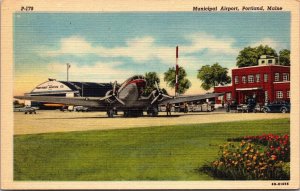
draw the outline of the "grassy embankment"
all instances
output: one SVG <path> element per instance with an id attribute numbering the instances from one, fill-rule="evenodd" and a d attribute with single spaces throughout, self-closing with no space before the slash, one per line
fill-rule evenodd
<path id="1" fill-rule="evenodd" d="M 225 143 L 228 138 L 239 137 L 249 135 L 260 135 L 268 133 L 279 134 L 289 133 L 290 124 L 288 119 L 278 119 L 274 120 L 266 120 L 220 123 L 201 124 L 197 125 L 153 127 L 118 130 L 76 132 L 39 134 L 33 135 L 19 135 L 14 137 L 14 180 L 66 180 L 70 181 L 87 180 L 209 180 L 213 178 L 206 174 L 202 174 L 194 170 L 201 166 L 206 162 L 215 160 L 217 157 L 219 145 Z"/>

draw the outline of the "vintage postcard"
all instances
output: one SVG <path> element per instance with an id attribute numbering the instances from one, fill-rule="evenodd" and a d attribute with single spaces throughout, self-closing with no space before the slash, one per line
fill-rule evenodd
<path id="1" fill-rule="evenodd" d="M 27 0 L 2 0 L 1 6 L 1 189 L 295 189 L 299 187 L 299 1 L 295 0 L 253 1 L 159 0 L 150 1 L 144 0 L 112 1 L 47 0 L 43 1 Z"/>

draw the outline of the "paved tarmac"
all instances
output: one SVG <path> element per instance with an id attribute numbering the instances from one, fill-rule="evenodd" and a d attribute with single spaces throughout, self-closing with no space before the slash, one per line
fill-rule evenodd
<path id="1" fill-rule="evenodd" d="M 38 110 L 36 114 L 26 115 L 22 112 L 14 112 L 14 135 L 25 134 L 33 134 L 57 132 L 83 131 L 90 130 L 100 130 L 121 129 L 139 127 L 146 127 L 153 126 L 153 127 L 169 125 L 193 124 L 235 121 L 283 118 L 289 118 L 291 114 L 271 113 L 237 113 L 215 112 L 199 112 L 183 114 L 185 113 L 173 113 L 172 116 L 166 116 L 166 112 L 161 112 L 159 116 L 155 117 L 150 117 L 146 116 L 133 118 L 123 118 L 122 112 L 114 118 L 107 118 L 106 113 L 104 112 L 62 112 L 58 110 L 48 111 Z"/>

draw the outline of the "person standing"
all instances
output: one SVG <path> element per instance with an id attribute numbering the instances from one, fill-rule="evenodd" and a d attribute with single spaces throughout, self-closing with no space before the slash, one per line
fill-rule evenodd
<path id="1" fill-rule="evenodd" d="M 230 102 L 228 100 L 227 103 L 226 112 L 230 112 Z"/>
<path id="2" fill-rule="evenodd" d="M 184 113 L 188 113 L 188 105 L 185 101 L 184 106 Z"/>
<path id="3" fill-rule="evenodd" d="M 167 116 L 169 116 L 170 115 L 171 117 L 171 104 L 169 103 L 168 102 L 166 106 Z"/>

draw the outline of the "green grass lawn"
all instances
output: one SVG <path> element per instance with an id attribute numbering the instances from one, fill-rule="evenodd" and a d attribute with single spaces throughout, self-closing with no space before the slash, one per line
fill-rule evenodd
<path id="1" fill-rule="evenodd" d="M 203 174 L 195 170 L 205 163 L 216 159 L 218 155 L 219 145 L 225 143 L 227 138 L 239 137 L 249 135 L 261 135 L 267 133 L 282 134 L 289 133 L 290 122 L 289 119 L 278 119 L 274 120 L 265 120 L 189 125 L 154 127 L 117 130 L 76 132 L 39 134 L 35 135 L 19 135 L 14 137 L 14 180 L 60 180 L 77 181 L 82 180 L 86 181 L 105 180 L 210 180 L 214 179 L 206 174 Z"/>

